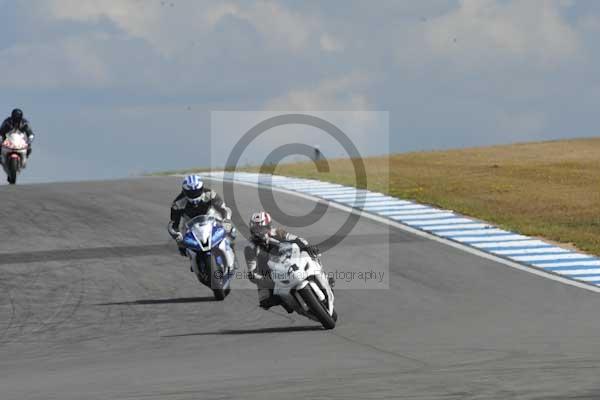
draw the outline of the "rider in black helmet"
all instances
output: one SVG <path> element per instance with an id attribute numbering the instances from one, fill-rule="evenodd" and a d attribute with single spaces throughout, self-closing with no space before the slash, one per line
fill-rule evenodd
<path id="1" fill-rule="evenodd" d="M 28 138 L 28 142 L 29 146 L 27 155 L 29 156 L 31 153 L 31 145 L 35 136 L 33 132 L 27 119 L 24 118 L 22 109 L 15 108 L 11 113 L 11 116 L 5 119 L 0 127 L 0 136 L 3 142 L 5 135 L 13 130 L 17 129 L 26 134 Z"/>

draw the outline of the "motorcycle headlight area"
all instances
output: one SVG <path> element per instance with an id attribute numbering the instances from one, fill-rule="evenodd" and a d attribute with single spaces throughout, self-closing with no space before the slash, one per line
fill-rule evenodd
<path id="1" fill-rule="evenodd" d="M 9 140 L 5 140 L 2 144 L 3 147 L 13 150 L 19 150 L 20 148 L 18 147 L 21 147 L 16 145 L 16 144 Z"/>
<path id="2" fill-rule="evenodd" d="M 288 276 L 293 276 L 294 278 L 295 279 L 300 280 L 304 280 L 306 277 L 306 272 L 309 268 L 309 263 L 307 262 L 303 268 L 299 267 L 296 263 L 293 264 L 289 267 L 287 272 Z"/>

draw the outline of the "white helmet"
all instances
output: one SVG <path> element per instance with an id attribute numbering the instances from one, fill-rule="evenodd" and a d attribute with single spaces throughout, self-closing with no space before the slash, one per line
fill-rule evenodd
<path id="1" fill-rule="evenodd" d="M 250 232 L 255 238 L 264 239 L 264 237 L 270 233 L 272 219 L 269 213 L 262 211 L 260 212 L 253 213 L 250 219 L 249 226 Z"/>
<path id="2" fill-rule="evenodd" d="M 204 185 L 202 179 L 200 175 L 187 175 L 182 184 L 182 188 L 183 192 L 187 199 L 190 203 L 196 205 L 200 203 L 202 199 L 203 189 Z"/>

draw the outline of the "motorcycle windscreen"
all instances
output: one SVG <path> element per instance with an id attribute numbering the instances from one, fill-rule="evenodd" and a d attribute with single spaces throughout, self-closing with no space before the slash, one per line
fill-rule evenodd
<path id="1" fill-rule="evenodd" d="M 291 243 L 287 242 L 283 242 L 278 246 L 277 251 L 271 254 L 268 261 L 269 268 L 273 270 L 281 269 L 286 270 L 292 265 L 294 264 L 299 256 L 299 250 L 297 246 Z"/>
<path id="2" fill-rule="evenodd" d="M 212 245 L 211 241 L 212 237 L 212 224 L 206 223 L 202 224 L 193 224 L 190 229 L 192 233 L 198 242 L 202 250 L 207 251 L 211 249 Z"/>
<path id="3" fill-rule="evenodd" d="M 25 134 L 18 131 L 14 131 L 8 134 L 7 134 L 2 146 L 6 147 L 13 150 L 23 150 L 27 149 L 28 145 Z"/>
<path id="4" fill-rule="evenodd" d="M 189 248 L 195 250 L 201 250 L 201 249 L 200 245 L 191 231 L 189 231 L 184 235 L 183 242 L 184 247 Z"/>
<path id="5" fill-rule="evenodd" d="M 278 252 L 272 257 L 278 262 L 283 263 L 287 260 L 293 259 L 299 257 L 299 248 L 295 244 L 284 242 L 279 245 Z"/>
<path id="6" fill-rule="evenodd" d="M 214 225 L 212 231 L 212 247 L 216 247 L 225 237 L 225 230 L 222 226 Z"/>

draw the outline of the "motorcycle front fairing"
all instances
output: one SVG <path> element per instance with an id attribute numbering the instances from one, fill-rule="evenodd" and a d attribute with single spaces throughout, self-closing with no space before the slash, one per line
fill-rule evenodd
<path id="1" fill-rule="evenodd" d="M 280 246 L 279 254 L 270 259 L 268 263 L 274 282 L 274 287 L 273 291 L 274 295 L 278 295 L 281 299 L 298 312 L 302 313 L 312 318 L 313 317 L 307 314 L 308 308 L 303 299 L 299 296 L 298 291 L 309 285 L 320 301 L 327 299 L 329 314 L 333 313 L 334 303 L 333 292 L 330 287 L 326 277 L 323 273 L 319 261 L 312 259 L 306 252 L 302 252 L 297 245 L 289 243 L 285 243 Z"/>
<path id="2" fill-rule="evenodd" d="M 234 261 L 233 251 L 227 240 L 223 240 L 227 237 L 225 229 L 221 225 L 216 223 L 216 219 L 211 216 L 199 216 L 189 221 L 186 225 L 187 230 L 183 239 L 183 246 L 194 252 L 199 252 L 204 254 L 210 256 L 215 249 L 221 250 L 216 252 L 215 257 L 217 264 L 221 266 L 226 265 L 229 267 L 233 265 Z"/>
<path id="3" fill-rule="evenodd" d="M 16 130 L 10 132 L 6 135 L 1 147 L 1 155 L 3 164 L 6 170 L 7 161 L 9 157 L 18 157 L 22 168 L 25 168 L 27 161 L 27 151 L 29 147 L 26 135 L 23 132 Z"/>

